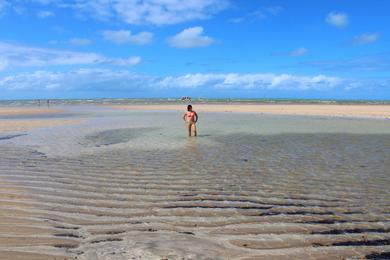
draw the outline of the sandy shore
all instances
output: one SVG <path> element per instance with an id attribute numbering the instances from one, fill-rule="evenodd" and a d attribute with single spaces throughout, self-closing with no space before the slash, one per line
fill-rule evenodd
<path id="1" fill-rule="evenodd" d="M 291 115 L 323 116 L 342 117 L 387 118 L 390 118 L 390 105 L 342 105 L 308 104 L 252 104 L 248 105 L 244 104 L 194 104 L 194 110 L 201 112 L 233 112 L 256 113 L 268 114 Z M 185 108 L 185 104 L 181 105 L 123 105 L 109 106 L 117 109 L 130 110 L 170 110 L 181 111 Z"/>
<path id="2" fill-rule="evenodd" d="M 75 120 L 53 119 L 47 119 L 39 120 L 41 119 L 37 120 L 1 120 L 0 129 L 0 133 L 3 132 L 24 131 L 31 129 L 37 128 L 50 127 L 73 124 L 77 124 L 81 122 L 81 120 Z"/>
<path id="3" fill-rule="evenodd" d="M 5 119 L 0 119 L 0 132 L 25 131 L 30 129 L 48 127 L 53 127 L 57 126 L 73 124 L 77 124 L 81 122 L 81 120 L 68 119 L 56 118 L 45 118 L 43 116 L 52 115 L 61 115 L 67 112 L 64 110 L 48 108 L 22 107 L 0 107 L 0 117 L 5 117 Z M 34 118 L 27 118 L 31 116 L 34 116 Z M 40 118 L 41 115 L 43 118 Z"/>
<path id="4" fill-rule="evenodd" d="M 45 108 L 27 107 L 0 107 L 0 116 L 6 116 L 25 115 L 32 115 L 51 114 L 57 114 L 65 112 L 64 110 L 55 109 L 49 108 Z"/>

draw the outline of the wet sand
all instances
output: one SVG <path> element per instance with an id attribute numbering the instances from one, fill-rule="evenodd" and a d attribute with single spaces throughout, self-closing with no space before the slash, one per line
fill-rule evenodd
<path id="1" fill-rule="evenodd" d="M 309 117 L 232 113 L 227 117 L 217 113 L 201 113 L 198 138 L 187 138 L 184 124 L 180 121 L 181 111 L 138 111 L 91 107 L 89 111 L 83 110 L 84 123 L 30 129 L 23 136 L 13 132 L 8 133 L 9 138 L 0 140 L 0 256 L 10 259 L 243 259 L 333 259 L 386 257 L 390 251 L 390 183 L 389 166 L 390 126 L 388 120 Z M 81 115 L 74 115 L 70 120 L 81 120 Z"/>
<path id="2" fill-rule="evenodd" d="M 316 104 L 259 104 L 255 105 L 237 104 L 218 104 L 214 105 L 208 104 L 196 104 L 195 102 L 194 107 L 195 111 L 204 112 L 225 112 L 258 113 L 266 114 L 287 115 L 319 116 L 344 117 L 383 118 L 390 118 L 390 105 L 338 105 Z M 167 110 L 182 111 L 186 104 L 181 105 L 121 105 L 109 106 L 117 109 L 130 110 Z"/>
<path id="3" fill-rule="evenodd" d="M 41 107 L 43 108 L 31 107 L 0 107 L 0 116 L 19 115 L 26 115 L 53 114 L 57 114 L 62 113 L 65 111 L 60 109 L 56 109 Z"/>
<path id="4" fill-rule="evenodd" d="M 60 109 L 45 108 L 27 107 L 0 107 L 0 133 L 11 132 L 21 132 L 32 129 L 37 128 L 43 128 L 59 126 L 64 125 L 74 124 L 78 124 L 83 121 L 79 119 L 65 119 L 61 117 L 67 114 L 66 110 Z"/>
<path id="5" fill-rule="evenodd" d="M 43 128 L 59 126 L 64 125 L 74 124 L 78 124 L 82 122 L 82 120 L 78 120 L 56 119 L 45 119 L 41 120 L 37 119 L 23 120 L 2 120 L 0 119 L 1 120 L 0 127 L 0 133 L 9 132 L 20 132 L 36 128 Z"/>
<path id="6" fill-rule="evenodd" d="M 0 259 L 66 259 L 69 257 L 60 250 L 55 250 L 58 245 L 74 245 L 78 242 L 64 238 L 58 236 L 63 234 L 63 230 L 57 228 L 38 217 L 32 212 L 37 209 L 38 202 L 25 195 L 26 191 L 24 187 L 16 187 L 10 183 L 0 179 L 0 216 L 1 220 L 0 225 Z M 43 254 L 40 250 L 34 250 L 34 246 L 43 246 L 47 248 Z M 25 247 L 31 247 L 27 252 L 17 249 Z"/>

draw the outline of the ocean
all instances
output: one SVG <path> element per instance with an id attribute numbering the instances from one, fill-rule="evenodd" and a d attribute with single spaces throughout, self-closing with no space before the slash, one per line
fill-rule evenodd
<path id="1" fill-rule="evenodd" d="M 390 100 L 360 100 L 326 99 L 266 99 L 262 98 L 256 99 L 221 98 L 220 98 L 192 98 L 191 103 L 204 104 L 218 104 L 222 103 L 245 104 L 256 104 L 260 103 L 269 104 L 390 104 Z M 78 104 L 113 105 L 142 104 L 179 104 L 188 103 L 187 101 L 183 101 L 179 98 L 99 98 L 95 99 L 49 99 L 51 105 L 74 105 Z M 0 100 L 0 106 L 47 106 L 47 99 L 31 99 L 9 100 Z"/>

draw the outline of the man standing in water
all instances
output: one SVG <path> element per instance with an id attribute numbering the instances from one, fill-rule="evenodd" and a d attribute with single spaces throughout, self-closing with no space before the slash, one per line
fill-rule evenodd
<path id="1" fill-rule="evenodd" d="M 192 106 L 190 105 L 187 106 L 187 111 L 183 116 L 183 120 L 187 122 L 188 126 L 188 133 L 190 137 L 192 133 L 192 128 L 194 132 L 194 136 L 197 136 L 196 122 L 198 121 L 198 116 L 196 112 L 192 110 Z"/>

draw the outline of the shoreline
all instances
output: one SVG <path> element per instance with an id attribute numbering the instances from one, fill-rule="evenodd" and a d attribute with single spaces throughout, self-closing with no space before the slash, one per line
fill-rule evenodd
<path id="1" fill-rule="evenodd" d="M 24 107 L 0 107 L 0 133 L 20 132 L 38 128 L 52 127 L 73 124 L 78 124 L 83 120 L 77 119 L 71 119 L 55 118 L 56 115 L 61 115 L 66 113 L 66 111 L 62 109 L 48 108 Z M 49 115 L 54 118 L 44 118 Z"/>
<path id="2" fill-rule="evenodd" d="M 194 110 L 201 112 L 214 112 L 247 113 L 254 113 L 276 115 L 288 115 L 311 116 L 345 117 L 359 118 L 388 119 L 390 118 L 390 105 L 358 105 L 344 104 L 342 105 L 324 104 L 259 104 L 255 105 L 251 104 L 231 104 L 227 103 L 223 104 L 199 104 L 193 103 Z M 170 104 L 162 105 L 148 104 L 140 105 L 100 105 L 98 106 L 124 110 L 149 110 L 156 111 L 160 110 L 177 111 L 185 111 L 186 104 L 179 105 L 177 104 Z"/>
<path id="3" fill-rule="evenodd" d="M 365 119 L 385 120 L 390 119 L 390 105 L 367 105 L 359 105 L 345 104 L 341 105 L 327 104 L 233 104 L 229 103 L 219 104 L 203 104 L 193 103 L 194 110 L 201 113 L 205 113 L 209 112 L 216 113 L 238 113 L 270 115 L 301 116 L 319 117 L 340 118 Z M 66 114 L 68 109 L 75 105 L 68 105 L 66 106 L 48 108 L 26 107 L 0 107 L 0 118 L 1 122 L 0 129 L 0 133 L 18 132 L 38 128 L 52 127 L 73 124 L 78 124 L 83 120 L 77 119 L 73 119 L 55 118 L 58 115 Z M 180 113 L 184 113 L 186 108 L 186 103 L 181 104 L 141 104 L 119 105 L 112 104 L 104 105 L 97 105 L 85 104 L 85 106 L 92 106 L 98 108 L 108 108 L 113 110 L 134 111 L 176 111 Z M 44 118 L 49 115 L 52 118 Z"/>
<path id="4" fill-rule="evenodd" d="M 277 98 L 273 99 L 269 98 L 192 98 L 192 103 L 201 104 L 260 104 L 267 105 L 278 104 L 282 105 L 295 104 L 308 104 L 319 105 L 323 104 L 336 105 L 390 105 L 390 100 L 372 99 L 303 99 L 299 99 Z M 62 105 L 71 104 L 75 105 L 90 104 L 100 105 L 109 104 L 120 105 L 143 104 L 157 104 L 161 105 L 170 104 L 180 104 L 184 102 L 180 98 L 174 97 L 172 98 L 92 98 L 70 99 L 51 99 L 50 105 Z M 8 106 L 15 107 L 21 106 L 24 107 L 38 107 L 36 100 L 26 99 L 21 99 L 17 100 L 0 100 L 0 107 Z M 40 108 L 46 108 L 46 105 L 42 104 Z"/>
<path id="5" fill-rule="evenodd" d="M 50 108 L 42 107 L 4 107 L 0 106 L 0 116 L 6 116 L 25 115 L 34 115 L 53 114 L 58 114 L 65 113 L 65 111 L 63 110 Z"/>
<path id="6" fill-rule="evenodd" d="M 21 132 L 33 129 L 42 128 L 61 126 L 74 124 L 78 124 L 82 122 L 82 120 L 74 119 L 41 119 L 25 120 L 15 119 L 17 120 L 12 119 L 12 120 L 7 119 L 5 120 L 1 120 L 0 129 L 0 134 L 4 133 Z"/>

